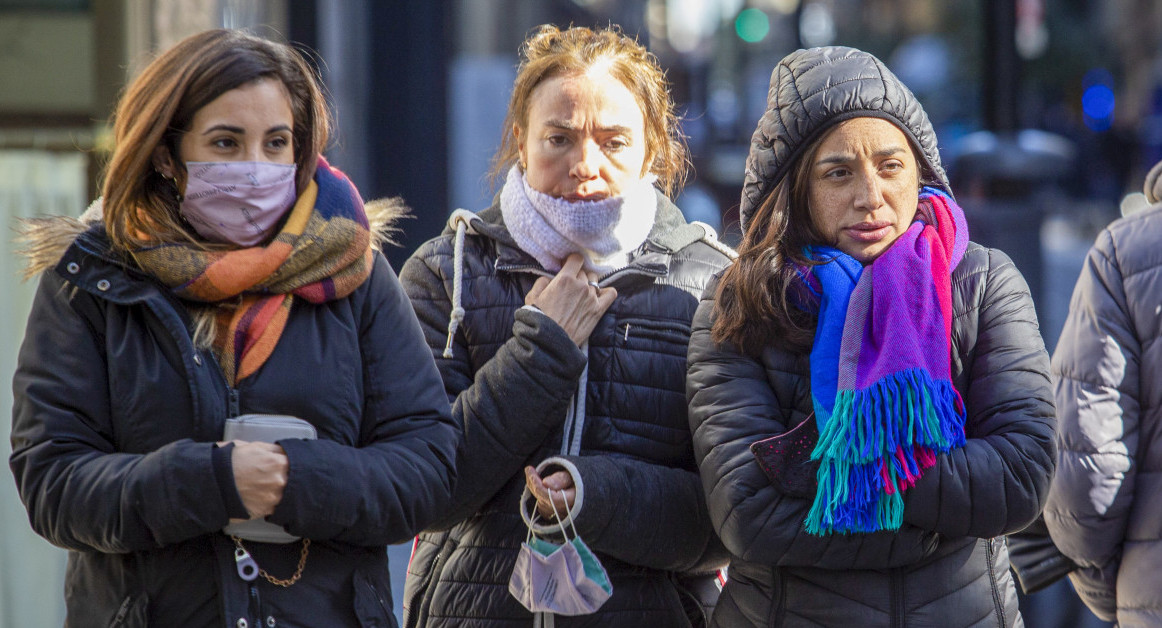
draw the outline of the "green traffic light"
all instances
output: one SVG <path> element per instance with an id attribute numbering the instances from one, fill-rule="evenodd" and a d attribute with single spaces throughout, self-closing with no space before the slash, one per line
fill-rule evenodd
<path id="1" fill-rule="evenodd" d="M 770 24 L 768 16 L 760 9 L 752 8 L 743 10 L 739 13 L 735 21 L 735 27 L 737 35 L 746 42 L 751 43 L 756 43 L 761 41 L 766 37 L 770 30 Z"/>

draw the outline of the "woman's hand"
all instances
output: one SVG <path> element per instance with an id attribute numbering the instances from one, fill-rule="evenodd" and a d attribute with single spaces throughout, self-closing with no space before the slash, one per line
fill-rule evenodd
<path id="1" fill-rule="evenodd" d="M 545 478 L 541 478 L 533 466 L 526 466 L 525 470 L 526 484 L 530 491 L 537 501 L 537 510 L 541 517 L 550 520 L 557 520 L 557 515 L 564 517 L 568 511 L 572 509 L 576 498 L 576 491 L 572 477 L 569 472 L 563 470 L 552 473 Z"/>
<path id="2" fill-rule="evenodd" d="M 569 256 L 556 276 L 551 279 L 544 277 L 538 279 L 525 297 L 525 304 L 535 306 L 561 326 L 575 343 L 579 347 L 585 343 L 597 322 L 617 297 L 617 290 L 611 287 L 599 288 L 595 286 L 596 274 L 584 272 L 582 255 L 574 253 Z"/>
<path id="3" fill-rule="evenodd" d="M 289 465 L 285 451 L 277 444 L 262 442 L 234 441 L 231 459 L 236 488 L 247 511 L 252 518 L 260 518 L 270 515 L 281 501 L 287 481 Z"/>

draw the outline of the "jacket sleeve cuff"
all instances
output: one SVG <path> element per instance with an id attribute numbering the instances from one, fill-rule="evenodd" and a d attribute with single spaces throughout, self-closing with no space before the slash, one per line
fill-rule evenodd
<path id="1" fill-rule="evenodd" d="M 519 307 L 514 313 L 513 334 L 527 339 L 546 352 L 547 356 L 562 361 L 570 370 L 574 369 L 579 373 L 586 361 L 586 355 L 559 324 L 544 312 L 532 305 Z"/>
<path id="2" fill-rule="evenodd" d="M 521 515 L 525 523 L 534 534 L 543 537 L 547 536 L 564 535 L 566 530 L 572 531 L 572 536 L 576 536 L 575 527 L 575 520 L 580 516 L 584 503 L 584 484 L 579 470 L 573 462 L 561 457 L 550 457 L 538 464 L 536 470 L 541 475 L 561 470 L 568 472 L 572 478 L 575 489 L 575 496 L 574 505 L 565 513 L 565 517 L 556 522 L 542 523 L 539 518 L 536 511 L 536 502 L 527 486 L 523 490 L 520 503 Z"/>
<path id="3" fill-rule="evenodd" d="M 221 446 L 215 445 L 211 452 L 211 460 L 215 478 L 223 503 L 230 518 L 249 519 L 250 515 L 246 509 L 237 490 L 232 467 L 232 451 L 235 444 L 231 442 Z"/>

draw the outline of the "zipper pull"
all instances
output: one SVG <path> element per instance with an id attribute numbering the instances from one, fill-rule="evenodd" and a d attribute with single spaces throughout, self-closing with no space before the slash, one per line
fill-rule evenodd
<path id="1" fill-rule="evenodd" d="M 628 342 L 628 335 L 630 327 L 630 323 L 625 323 L 624 342 Z"/>
<path id="2" fill-rule="evenodd" d="M 236 543 L 235 556 L 236 566 L 239 577 L 245 581 L 254 581 L 258 575 L 259 569 L 256 563 L 246 549 L 242 547 L 240 543 Z"/>

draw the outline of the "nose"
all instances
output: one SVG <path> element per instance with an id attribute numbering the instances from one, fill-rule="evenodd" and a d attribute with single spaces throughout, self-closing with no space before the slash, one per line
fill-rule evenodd
<path id="1" fill-rule="evenodd" d="M 244 149 L 242 153 L 242 161 L 253 162 L 257 162 L 270 161 L 270 158 L 265 154 L 263 141 L 257 142 L 248 142 L 244 145 Z"/>
<path id="2" fill-rule="evenodd" d="M 599 161 L 601 153 L 600 148 L 593 140 L 587 140 L 579 143 L 579 152 L 571 170 L 570 175 L 580 181 L 586 181 L 594 179 L 599 175 L 600 167 Z"/>
<path id="3" fill-rule="evenodd" d="M 855 204 L 856 209 L 872 211 L 880 207 L 884 201 L 882 183 L 875 173 L 866 171 L 858 176 Z"/>

